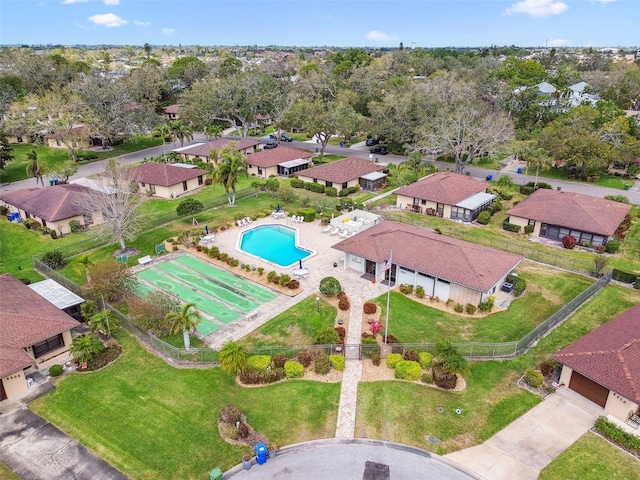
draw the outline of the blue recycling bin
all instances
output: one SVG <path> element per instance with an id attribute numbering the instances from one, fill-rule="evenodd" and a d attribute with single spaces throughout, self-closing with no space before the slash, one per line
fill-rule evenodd
<path id="1" fill-rule="evenodd" d="M 259 442 L 254 447 L 256 455 L 256 460 L 259 465 L 266 463 L 268 456 L 268 450 L 266 446 L 263 442 Z"/>
<path id="2" fill-rule="evenodd" d="M 493 175 L 492 174 L 488 174 L 486 177 L 487 182 L 488 181 L 492 181 L 493 177 Z"/>
<path id="3" fill-rule="evenodd" d="M 517 174 L 522 174 L 522 167 L 518 167 L 517 172 Z"/>

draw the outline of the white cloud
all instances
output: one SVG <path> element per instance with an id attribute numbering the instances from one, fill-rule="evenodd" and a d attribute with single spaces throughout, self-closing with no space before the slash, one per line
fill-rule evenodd
<path id="1" fill-rule="evenodd" d="M 110 6 L 112 6 L 119 5 L 120 1 L 121 0 L 103 0 L 105 5 Z"/>
<path id="2" fill-rule="evenodd" d="M 162 33 L 168 35 L 175 33 L 175 29 L 171 28 L 165 28 L 167 27 L 161 29 Z"/>
<path id="3" fill-rule="evenodd" d="M 368 32 L 365 36 L 367 39 L 377 41 L 383 42 L 384 41 L 388 41 L 393 39 L 395 38 L 383 32 L 380 32 L 376 30 L 373 30 Z"/>
<path id="4" fill-rule="evenodd" d="M 66 4 L 83 3 L 85 3 L 89 1 L 90 0 L 65 0 L 61 3 Z"/>
<path id="5" fill-rule="evenodd" d="M 506 15 L 520 14 L 518 13 L 529 15 L 533 17 L 545 17 L 551 15 L 558 15 L 564 13 L 569 8 L 567 4 L 561 1 L 549 0 L 524 0 L 514 4 L 503 12 Z"/>
<path id="6" fill-rule="evenodd" d="M 605 4 L 608 3 L 612 3 L 616 1 L 617 0 L 592 0 L 593 3 L 601 3 Z"/>
<path id="7" fill-rule="evenodd" d="M 138 20 L 133 20 L 134 25 L 139 26 L 144 26 L 142 27 L 150 26 L 151 24 L 151 22 L 140 21 Z"/>
<path id="8" fill-rule="evenodd" d="M 547 42 L 547 46 L 550 47 L 567 47 L 571 46 L 571 42 L 569 40 L 563 39 L 552 39 Z"/>
<path id="9" fill-rule="evenodd" d="M 116 15 L 112 13 L 106 14 L 97 14 L 87 18 L 88 20 L 97 25 L 109 27 L 119 27 L 125 25 L 129 22 Z"/>

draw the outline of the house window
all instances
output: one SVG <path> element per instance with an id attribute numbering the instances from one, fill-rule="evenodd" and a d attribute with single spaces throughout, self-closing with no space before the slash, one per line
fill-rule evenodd
<path id="1" fill-rule="evenodd" d="M 144 188 L 145 188 L 145 182 L 141 182 L 141 187 Z"/>
<path id="2" fill-rule="evenodd" d="M 23 143 L 23 139 L 20 135 L 18 138 L 17 136 L 17 143 Z"/>
<path id="3" fill-rule="evenodd" d="M 426 205 L 427 202 L 426 199 L 422 199 L 421 202 L 422 205 Z"/>
<path id="4" fill-rule="evenodd" d="M 47 227 L 46 221 L 43 219 L 42 222 L 43 227 Z"/>
<path id="5" fill-rule="evenodd" d="M 204 182 L 203 177 L 201 174 L 199 177 L 198 175 L 198 184 L 199 186 L 203 185 Z"/>
<path id="6" fill-rule="evenodd" d="M 328 181 L 326 181 L 325 184 L 326 187 L 333 187 L 333 183 Z"/>
<path id="7" fill-rule="evenodd" d="M 63 334 L 58 334 L 34 345 L 33 344 L 33 349 L 34 357 L 38 358 L 49 352 L 57 349 L 64 346 Z"/>
<path id="8" fill-rule="evenodd" d="M 182 183 L 183 191 L 187 191 L 187 181 L 183 181 Z"/>
<path id="9" fill-rule="evenodd" d="M 57 146 L 61 146 L 61 143 L 59 139 L 56 139 L 56 144 Z"/>
<path id="10" fill-rule="evenodd" d="M 442 217 L 443 216 L 444 208 L 444 204 L 442 203 L 437 203 L 437 212 L 438 216 Z"/>
<path id="11" fill-rule="evenodd" d="M 156 192 L 156 186 L 151 184 L 149 186 L 149 191 L 152 193 L 150 194 L 155 194 Z"/>
<path id="12" fill-rule="evenodd" d="M 362 258 L 355 255 L 351 255 L 351 261 L 354 263 L 361 263 Z"/>
<path id="13" fill-rule="evenodd" d="M 416 198 L 414 198 L 413 201 L 413 205 L 414 205 L 418 206 L 420 202 L 420 199 Z"/>
<path id="14" fill-rule="evenodd" d="M 342 185 L 342 189 L 347 189 L 348 187 L 348 182 L 344 182 Z"/>
<path id="15" fill-rule="evenodd" d="M 313 180 L 313 183 L 317 183 L 317 179 L 315 177 Z"/>
<path id="16" fill-rule="evenodd" d="M 262 167 L 257 167 L 258 175 L 262 175 L 263 174 L 263 170 Z"/>
<path id="17" fill-rule="evenodd" d="M 529 219 L 528 224 L 530 226 L 535 226 L 535 222 L 536 223 L 534 219 Z"/>

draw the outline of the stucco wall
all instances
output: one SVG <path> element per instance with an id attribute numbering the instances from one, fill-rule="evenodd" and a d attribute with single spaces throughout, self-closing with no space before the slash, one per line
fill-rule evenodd
<path id="1" fill-rule="evenodd" d="M 24 373 L 21 369 L 20 371 L 1 379 L 8 399 L 14 398 L 25 393 L 28 389 L 27 383 L 24 374 Z"/>
<path id="2" fill-rule="evenodd" d="M 197 177 L 187 180 L 187 190 L 184 192 L 182 182 L 169 186 L 163 186 L 155 185 L 155 193 L 153 196 L 167 199 L 176 198 L 205 186 L 205 179 L 203 174 L 203 184 L 199 186 Z M 140 191 L 149 192 L 152 184 L 145 183 L 143 188 L 142 182 L 139 182 Z"/>
<path id="3" fill-rule="evenodd" d="M 638 404 L 631 401 L 610 390 L 605 407 L 605 411 L 624 422 L 628 419 L 629 413 L 637 410 Z"/>
<path id="4" fill-rule="evenodd" d="M 258 177 L 266 179 L 273 175 L 274 176 L 278 176 L 277 170 L 277 166 L 271 167 L 262 167 L 262 174 L 258 174 L 258 167 L 254 165 L 248 165 L 248 172 L 250 175 L 254 175 Z"/>

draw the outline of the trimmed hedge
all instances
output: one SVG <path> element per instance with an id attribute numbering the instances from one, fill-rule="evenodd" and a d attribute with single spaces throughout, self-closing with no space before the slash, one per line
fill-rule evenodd
<path id="1" fill-rule="evenodd" d="M 297 178 L 291 178 L 290 183 L 291 187 L 294 188 L 304 188 L 305 184 L 305 182 L 304 181 Z"/>
<path id="2" fill-rule="evenodd" d="M 331 368 L 331 363 L 327 355 L 321 355 L 315 359 L 314 364 L 314 373 L 322 375 L 326 375 L 330 372 Z"/>
<path id="3" fill-rule="evenodd" d="M 431 354 L 427 352 L 419 352 L 419 360 L 420 366 L 424 369 L 429 369 L 431 368 L 432 358 L 433 358 L 432 354 Z"/>
<path id="4" fill-rule="evenodd" d="M 600 416 L 595 423 L 596 430 L 615 443 L 637 455 L 640 454 L 640 438 L 623 430 L 613 423 L 606 419 L 606 417 Z"/>
<path id="5" fill-rule="evenodd" d="M 320 292 L 324 295 L 328 297 L 333 297 L 337 295 L 342 290 L 341 285 L 339 281 L 333 277 L 326 277 L 321 280 L 319 287 Z"/>
<path id="6" fill-rule="evenodd" d="M 532 369 L 528 369 L 525 375 L 525 378 L 527 382 L 531 387 L 538 388 L 543 384 L 544 380 L 542 373 Z"/>
<path id="7" fill-rule="evenodd" d="M 62 374 L 63 373 L 63 369 L 62 365 L 57 364 L 53 364 L 49 369 L 49 373 L 52 377 L 56 377 Z"/>
<path id="8" fill-rule="evenodd" d="M 636 280 L 639 276 L 638 274 L 627 272 L 614 268 L 612 272 L 612 278 L 617 281 L 630 284 L 636 282 Z"/>
<path id="9" fill-rule="evenodd" d="M 491 219 L 491 214 L 487 211 L 483 211 L 478 215 L 477 220 L 477 222 L 482 225 L 488 225 Z"/>
<path id="10" fill-rule="evenodd" d="M 386 363 L 388 368 L 395 369 L 396 365 L 403 360 L 402 354 L 398 353 L 392 353 L 388 355 L 386 359 Z"/>
<path id="11" fill-rule="evenodd" d="M 324 189 L 324 193 L 328 196 L 333 197 L 337 196 L 337 189 L 334 187 L 327 187 Z"/>
<path id="12" fill-rule="evenodd" d="M 333 354 L 328 357 L 330 358 L 329 359 L 331 364 L 334 369 L 339 371 L 343 371 L 345 367 L 345 358 L 343 355 Z"/>
<path id="13" fill-rule="evenodd" d="M 304 217 L 304 221 L 307 222 L 313 222 L 315 219 L 316 212 L 315 208 L 301 208 L 297 210 L 297 215 L 300 216 Z"/>
<path id="14" fill-rule="evenodd" d="M 309 186 L 309 190 L 316 193 L 325 193 L 325 186 L 316 182 L 313 182 L 305 184 L 305 189 L 307 185 Z"/>
<path id="15" fill-rule="evenodd" d="M 285 374 L 287 378 L 302 378 L 304 375 L 304 369 L 303 365 L 299 362 L 294 360 L 290 360 L 284 363 L 284 368 Z"/>
<path id="16" fill-rule="evenodd" d="M 266 371 L 271 364 L 271 355 L 253 355 L 248 358 L 247 363 L 247 367 L 256 369 L 262 371 Z"/>
<path id="17" fill-rule="evenodd" d="M 404 360 L 397 363 L 395 367 L 395 379 L 402 379 L 412 381 L 416 381 L 420 380 L 421 374 L 421 368 L 419 363 L 414 361 L 408 360 Z"/>
<path id="18" fill-rule="evenodd" d="M 521 227 L 522 226 L 509 223 L 506 219 L 503 223 L 503 229 L 512 232 L 516 233 L 520 233 L 521 231 Z"/>

